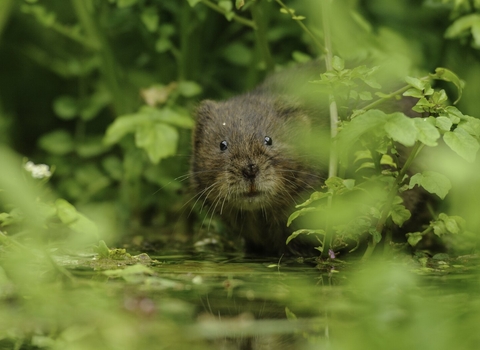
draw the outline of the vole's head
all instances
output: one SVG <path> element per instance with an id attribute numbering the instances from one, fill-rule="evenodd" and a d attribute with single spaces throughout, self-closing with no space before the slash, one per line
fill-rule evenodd
<path id="1" fill-rule="evenodd" d="M 218 213 L 226 209 L 255 210 L 281 210 L 292 205 L 297 195 L 305 189 L 310 188 L 317 182 L 318 177 L 305 154 L 305 145 L 311 127 L 309 118 L 305 112 L 291 103 L 287 104 L 279 99 L 259 94 L 252 93 L 239 96 L 223 102 L 203 101 L 197 109 L 197 122 L 193 137 L 193 153 L 191 171 L 193 185 L 198 197 L 212 205 Z"/>

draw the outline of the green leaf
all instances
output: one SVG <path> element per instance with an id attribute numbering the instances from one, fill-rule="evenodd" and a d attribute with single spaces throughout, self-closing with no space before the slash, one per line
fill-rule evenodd
<path id="1" fill-rule="evenodd" d="M 178 133 L 176 129 L 168 125 L 157 123 L 155 124 L 146 124 L 136 130 L 135 137 L 136 146 L 144 149 L 147 153 L 151 162 L 157 164 L 162 159 L 173 155 L 176 153 L 178 141 Z"/>
<path id="2" fill-rule="evenodd" d="M 474 162 L 477 152 L 480 147 L 478 141 L 466 131 L 458 126 L 453 132 L 446 132 L 443 137 L 446 144 L 455 152 L 459 155 L 466 160 L 470 162 Z"/>
<path id="3" fill-rule="evenodd" d="M 151 127 L 153 123 L 165 123 L 184 128 L 193 128 L 194 123 L 187 111 L 180 108 L 174 109 L 167 107 L 160 109 L 148 106 L 143 106 L 138 113 L 118 117 L 107 129 L 103 142 L 108 145 L 111 145 L 116 143 L 126 135 L 126 134 L 136 132 L 138 128 L 147 126 Z"/>
<path id="4" fill-rule="evenodd" d="M 252 59 L 252 50 L 244 44 L 239 42 L 235 42 L 225 47 L 222 53 L 223 57 L 231 63 L 241 66 L 245 66 L 249 65 Z"/>
<path id="5" fill-rule="evenodd" d="M 431 102 L 435 105 L 444 105 L 444 104 L 448 99 L 448 97 L 444 89 L 439 90 L 441 91 L 435 91 L 433 95 L 431 97 Z"/>
<path id="6" fill-rule="evenodd" d="M 297 16 L 292 16 L 293 21 L 294 20 L 301 21 L 305 19 L 307 17 L 299 15 Z"/>
<path id="7" fill-rule="evenodd" d="M 202 89 L 200 85 L 195 82 L 191 81 L 182 81 L 178 83 L 178 87 L 177 88 L 180 94 L 186 97 L 192 97 L 201 93 Z"/>
<path id="8" fill-rule="evenodd" d="M 413 233 L 408 233 L 407 236 L 406 234 L 408 243 L 413 247 L 414 247 L 422 240 L 423 236 L 421 232 L 415 232 Z"/>
<path id="9" fill-rule="evenodd" d="M 297 320 L 297 318 L 295 314 L 291 311 L 290 310 L 288 307 L 285 307 L 286 318 L 289 320 Z"/>
<path id="10" fill-rule="evenodd" d="M 200 0 L 187 0 L 190 6 L 193 7 L 198 3 L 202 1 Z"/>
<path id="11" fill-rule="evenodd" d="M 397 204 L 392 206 L 391 211 L 391 216 L 394 223 L 400 227 L 402 226 L 404 222 L 411 218 L 411 212 L 405 208 L 406 207 L 402 204 Z"/>
<path id="12" fill-rule="evenodd" d="M 477 138 L 480 137 L 480 120 L 476 118 L 469 116 L 464 116 L 462 121 L 459 127 L 463 129 L 469 133 L 471 135 Z"/>
<path id="13" fill-rule="evenodd" d="M 398 112 L 388 115 L 388 120 L 385 125 L 385 130 L 390 137 L 394 140 L 406 146 L 413 146 L 417 140 L 417 136 L 418 132 L 413 119 L 406 116 L 403 113 Z"/>
<path id="14" fill-rule="evenodd" d="M 82 141 L 76 144 L 76 151 L 79 156 L 83 158 L 88 158 L 95 157 L 104 153 L 108 150 L 101 137 L 87 137 Z"/>
<path id="15" fill-rule="evenodd" d="M 440 237 L 446 234 L 448 234 L 448 230 L 446 229 L 445 224 L 443 221 L 439 220 L 435 221 L 430 225 L 433 227 L 434 234 Z"/>
<path id="16" fill-rule="evenodd" d="M 387 116 L 383 111 L 372 109 L 353 118 L 352 121 L 347 124 L 342 128 L 338 134 L 338 140 L 340 145 L 340 149 L 346 151 L 357 142 L 362 135 L 371 131 L 379 128 L 385 124 Z"/>
<path id="17" fill-rule="evenodd" d="M 411 88 L 409 89 L 403 93 L 403 96 L 409 96 L 417 98 L 422 98 L 424 95 L 422 91 L 415 88 Z"/>
<path id="18" fill-rule="evenodd" d="M 55 99 L 53 103 L 53 109 L 57 116 L 65 120 L 70 120 L 75 118 L 78 113 L 78 104 L 76 99 L 72 97 L 67 95 L 63 95 Z"/>
<path id="19" fill-rule="evenodd" d="M 410 179 L 409 188 L 412 189 L 416 185 L 423 187 L 427 191 L 434 194 L 438 195 L 441 199 L 445 198 L 452 186 L 450 180 L 445 176 L 436 172 L 430 171 L 426 171 L 413 175 Z"/>
<path id="20" fill-rule="evenodd" d="M 74 231 L 78 233 L 87 234 L 91 235 L 98 236 L 98 229 L 94 223 L 76 210 L 74 206 L 65 200 L 63 199 L 56 199 L 55 204 L 57 211 L 57 215 L 61 222 L 66 225 Z"/>
<path id="21" fill-rule="evenodd" d="M 451 82 L 457 87 L 458 93 L 458 97 L 456 101 L 454 101 L 454 105 L 455 104 L 461 99 L 464 83 L 455 73 L 445 68 L 439 67 L 435 69 L 435 74 L 430 74 L 431 77 L 438 80 L 442 80 L 444 81 Z"/>
<path id="22" fill-rule="evenodd" d="M 413 120 L 418 132 L 417 136 L 419 141 L 428 146 L 438 146 L 436 141 L 440 138 L 440 134 L 436 127 L 429 123 L 426 119 L 418 118 L 413 118 Z"/>
<path id="23" fill-rule="evenodd" d="M 225 15 L 227 19 L 228 20 L 230 21 L 234 13 L 232 12 L 233 8 L 233 4 L 231 0 L 220 0 L 217 5 L 225 11 Z"/>
<path id="24" fill-rule="evenodd" d="M 236 8 L 239 9 L 245 5 L 245 0 L 236 0 L 235 3 Z"/>
<path id="25" fill-rule="evenodd" d="M 167 52 L 172 46 L 172 44 L 170 40 L 166 37 L 161 37 L 156 41 L 155 46 L 155 50 L 160 53 Z"/>
<path id="26" fill-rule="evenodd" d="M 312 59 L 313 58 L 309 55 L 300 51 L 295 51 L 292 53 L 292 57 L 296 63 L 303 63 L 310 62 Z"/>
<path id="27" fill-rule="evenodd" d="M 362 91 L 364 92 L 360 92 L 359 95 L 360 100 L 367 101 L 372 100 L 373 98 L 371 92 L 367 91 Z"/>
<path id="28" fill-rule="evenodd" d="M 158 28 L 159 20 L 159 16 L 155 7 L 148 7 L 142 11 L 140 18 L 141 18 L 142 22 L 145 26 L 149 32 L 155 32 Z"/>
<path id="29" fill-rule="evenodd" d="M 308 235 L 312 234 L 316 234 L 325 235 L 325 231 L 320 229 L 320 230 L 301 229 L 296 231 L 295 231 L 287 238 L 286 243 L 287 244 L 292 240 L 298 236 L 298 235 L 303 234 Z"/>
<path id="30" fill-rule="evenodd" d="M 103 169 L 104 169 L 111 178 L 118 181 L 122 180 L 123 176 L 123 168 L 121 160 L 117 157 L 112 155 L 107 157 L 103 159 L 102 164 Z"/>
<path id="31" fill-rule="evenodd" d="M 95 248 L 96 253 L 99 254 L 100 257 L 104 258 L 108 258 L 109 256 L 109 251 L 110 251 L 104 240 L 100 240 L 98 246 L 96 247 Z"/>
<path id="32" fill-rule="evenodd" d="M 279 11 L 282 13 L 287 14 L 293 13 L 294 15 L 295 11 L 295 10 L 291 8 L 288 9 L 288 10 L 282 7 Z"/>
<path id="33" fill-rule="evenodd" d="M 453 124 L 458 124 L 463 118 L 464 120 L 465 115 L 455 107 L 453 106 L 448 106 L 444 108 L 444 112 L 446 112 L 446 116 L 449 117 Z"/>
<path id="34" fill-rule="evenodd" d="M 439 215 L 439 219 L 443 220 L 445 223 L 445 227 L 448 231 L 449 233 L 453 234 L 457 234 L 462 233 L 466 225 L 465 221 L 462 217 L 458 216 L 449 216 L 443 213 L 442 213 L 440 214 Z"/>
<path id="35" fill-rule="evenodd" d="M 74 150 L 74 144 L 73 140 L 71 136 L 67 131 L 63 130 L 57 130 L 42 136 L 38 141 L 41 148 L 49 153 L 56 155 L 66 155 Z"/>
<path id="36" fill-rule="evenodd" d="M 455 219 L 449 217 L 447 218 L 443 218 L 444 223 L 445 221 L 445 226 L 448 232 L 452 234 L 457 234 L 461 232 L 460 228 Z"/>
<path id="37" fill-rule="evenodd" d="M 87 121 L 91 120 L 97 116 L 103 108 L 105 108 L 111 101 L 111 97 L 109 92 L 105 90 L 100 89 L 89 97 L 82 100 L 80 104 L 80 115 L 83 121 Z"/>
<path id="38" fill-rule="evenodd" d="M 345 66 L 344 64 L 344 60 L 341 58 L 337 56 L 334 56 L 332 60 L 332 65 L 333 69 L 337 71 L 341 71 L 343 70 Z"/>
<path id="39" fill-rule="evenodd" d="M 471 29 L 471 27 L 480 23 L 480 14 L 471 14 L 459 18 L 452 23 L 447 29 L 444 34 L 445 38 L 450 39 L 457 37 L 461 35 L 466 31 Z"/>
<path id="40" fill-rule="evenodd" d="M 157 122 L 167 123 L 178 127 L 190 129 L 194 126 L 194 122 L 187 110 L 178 107 L 174 109 L 167 107 L 160 109 L 148 106 L 144 106 L 140 109 L 139 114 L 146 115 L 154 121 Z"/>
<path id="41" fill-rule="evenodd" d="M 429 109 L 434 106 L 433 105 L 432 103 L 428 101 L 425 97 L 423 97 L 419 99 L 416 104 L 412 109 L 413 110 L 420 113 L 427 112 L 429 112 Z"/>
<path id="42" fill-rule="evenodd" d="M 440 130 L 445 131 L 450 131 L 453 124 L 449 117 L 438 116 L 440 117 L 435 118 L 435 121 L 436 125 Z"/>
<path id="43" fill-rule="evenodd" d="M 306 207 L 308 208 L 303 208 L 292 213 L 289 217 L 287 223 L 287 227 L 290 226 L 293 221 L 294 220 L 299 217 L 307 214 L 308 213 L 315 211 L 319 210 L 318 209 L 314 207 Z"/>
<path id="44" fill-rule="evenodd" d="M 380 89 L 382 88 L 381 84 L 380 84 L 376 81 L 372 79 L 362 78 L 361 78 L 364 83 L 371 87 L 375 89 Z"/>
<path id="45" fill-rule="evenodd" d="M 116 118 L 112 124 L 108 127 L 103 141 L 107 145 L 112 145 L 116 143 L 122 139 L 126 134 L 131 133 L 136 131 L 137 127 L 143 124 L 151 122 L 151 118 L 147 115 L 135 114 L 121 116 Z"/>
<path id="46" fill-rule="evenodd" d="M 353 189 L 355 185 L 355 179 L 344 179 L 343 181 L 343 185 L 344 185 L 346 189 L 350 190 L 354 190 Z"/>
<path id="47" fill-rule="evenodd" d="M 425 88 L 425 84 L 426 82 L 421 80 L 417 78 L 407 76 L 405 79 L 406 83 L 418 90 L 423 91 Z"/>
<path id="48" fill-rule="evenodd" d="M 480 49 L 480 20 L 472 25 L 471 31 L 473 38 L 473 42 L 472 46 L 477 49 Z"/>
<path id="49" fill-rule="evenodd" d="M 310 198 L 305 201 L 305 202 L 295 206 L 298 208 L 305 207 L 309 205 L 313 202 L 326 197 L 330 196 L 330 194 L 329 193 L 321 192 L 313 192 L 310 196 Z"/>
<path id="50" fill-rule="evenodd" d="M 431 225 L 433 228 L 435 234 L 440 237 L 446 234 L 458 234 L 462 232 L 465 226 L 465 220 L 458 216 L 449 216 L 443 213 L 440 213 L 437 220 L 433 221 Z"/>

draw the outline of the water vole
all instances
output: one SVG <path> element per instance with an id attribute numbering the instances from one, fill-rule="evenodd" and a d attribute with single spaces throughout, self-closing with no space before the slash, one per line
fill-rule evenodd
<path id="1" fill-rule="evenodd" d="M 197 119 L 193 137 L 193 153 L 191 167 L 191 179 L 197 202 L 208 205 L 211 211 L 219 214 L 232 232 L 241 235 L 245 241 L 247 253 L 267 255 L 276 255 L 297 250 L 297 242 L 286 246 L 285 242 L 290 232 L 286 225 L 288 216 L 302 199 L 307 190 L 313 191 L 326 178 L 318 156 L 318 151 L 310 150 L 309 138 L 314 125 L 311 113 L 293 98 L 276 90 L 277 83 L 273 77 L 255 90 L 221 102 L 203 101 L 196 110 Z"/>

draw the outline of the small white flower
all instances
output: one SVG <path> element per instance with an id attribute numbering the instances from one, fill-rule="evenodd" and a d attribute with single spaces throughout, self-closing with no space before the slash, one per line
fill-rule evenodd
<path id="1" fill-rule="evenodd" d="M 38 179 L 46 178 L 50 177 L 52 175 L 49 169 L 49 166 L 45 164 L 41 164 L 35 165 L 33 162 L 29 161 L 24 165 L 25 170 L 31 173 L 32 177 Z"/>

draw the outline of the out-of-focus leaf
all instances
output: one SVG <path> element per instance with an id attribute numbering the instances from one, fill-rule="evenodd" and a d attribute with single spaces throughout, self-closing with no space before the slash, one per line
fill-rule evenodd
<path id="1" fill-rule="evenodd" d="M 152 163 L 157 164 L 162 159 L 175 154 L 176 152 L 178 140 L 178 133 L 176 129 L 168 125 L 158 123 L 151 125 L 145 125 L 139 128 L 135 134 L 135 140 L 137 147 L 142 148 L 146 151 Z"/>
<path id="2" fill-rule="evenodd" d="M 159 22 L 159 16 L 156 9 L 153 7 L 148 7 L 142 11 L 140 18 L 141 18 L 143 24 L 144 24 L 148 31 L 153 32 L 157 30 Z"/>
<path id="3" fill-rule="evenodd" d="M 409 188 L 412 189 L 416 185 L 423 187 L 427 191 L 431 193 L 436 194 L 442 199 L 447 195 L 452 186 L 450 180 L 445 176 L 439 173 L 431 171 L 426 171 L 413 175 L 410 179 Z"/>
<path id="4" fill-rule="evenodd" d="M 74 150 L 74 144 L 73 140 L 71 136 L 67 131 L 63 130 L 57 130 L 42 136 L 39 140 L 39 146 L 46 151 L 52 154 L 59 155 L 64 155 L 69 153 Z"/>
<path id="5" fill-rule="evenodd" d="M 76 99 L 70 96 L 66 95 L 62 95 L 55 99 L 53 103 L 53 109 L 57 116 L 63 119 L 67 120 L 74 119 L 78 112 L 78 103 Z"/>
<path id="6" fill-rule="evenodd" d="M 396 113 L 390 114 L 387 122 L 385 125 L 385 129 L 389 136 L 394 140 L 406 146 L 413 146 L 417 138 L 418 131 L 412 118 L 407 117 L 402 113 L 398 112 Z"/>
<path id="7" fill-rule="evenodd" d="M 453 132 L 446 132 L 443 137 L 446 144 L 455 152 L 463 158 L 472 163 L 475 160 L 477 152 L 480 147 L 479 143 L 477 140 L 461 127 L 457 127 Z"/>

